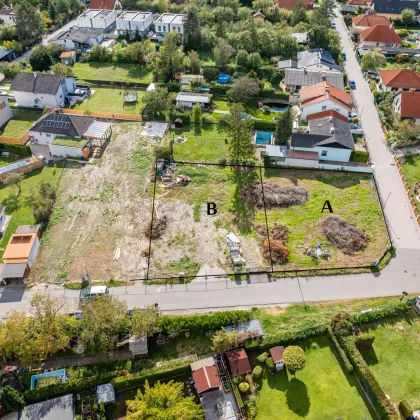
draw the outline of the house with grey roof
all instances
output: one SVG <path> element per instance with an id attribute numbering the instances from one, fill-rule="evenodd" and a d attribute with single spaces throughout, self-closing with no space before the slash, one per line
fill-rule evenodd
<path id="1" fill-rule="evenodd" d="M 104 39 L 104 34 L 102 29 L 69 29 L 58 34 L 58 35 L 51 39 L 51 42 L 61 46 L 68 50 L 87 51 L 95 45 L 100 44 Z"/>
<path id="2" fill-rule="evenodd" d="M 88 159 L 95 146 L 101 148 L 105 147 L 112 134 L 112 127 L 110 123 L 100 122 L 91 117 L 82 115 L 75 115 L 54 111 L 44 115 L 29 129 L 30 143 L 30 147 L 32 152 L 35 156 L 42 155 L 47 158 L 56 157 L 68 157 Z"/>
<path id="3" fill-rule="evenodd" d="M 41 74 L 34 72 L 31 73 L 23 72 L 17 74 L 12 83 L 11 89 L 14 93 L 16 100 L 18 106 L 27 107 L 40 108 L 61 107 L 65 105 L 70 94 L 75 92 L 76 88 L 76 82 L 75 77 L 50 74 Z"/>
<path id="4" fill-rule="evenodd" d="M 344 90 L 344 77 L 342 72 L 338 71 L 312 70 L 290 68 L 285 70 L 285 78 L 282 83 L 287 90 L 293 92 L 298 92 L 302 86 L 311 86 L 325 81 L 338 88 L 341 90 Z"/>
<path id="5" fill-rule="evenodd" d="M 401 12 L 405 9 L 410 9 L 414 11 L 416 15 L 419 14 L 419 1 L 403 0 L 374 0 L 373 4 L 375 13 L 380 16 L 384 16 L 388 18 L 396 19 L 400 18 Z"/>
<path id="6" fill-rule="evenodd" d="M 355 149 L 354 142 L 350 128 L 348 118 L 335 111 L 325 111 L 308 116 L 308 127 L 309 129 L 307 133 L 293 133 L 291 137 L 290 149 L 294 151 L 299 151 L 314 152 L 318 153 L 319 161 L 348 162 L 350 161 L 351 152 Z"/>
<path id="7" fill-rule="evenodd" d="M 202 93 L 183 92 L 179 92 L 176 97 L 176 106 L 180 108 L 191 108 L 195 105 L 198 104 L 204 107 L 210 105 L 211 101 L 211 95 Z"/>
<path id="8" fill-rule="evenodd" d="M 295 68 L 296 69 L 319 70 L 333 70 L 342 71 L 342 66 L 336 63 L 330 52 L 322 48 L 316 48 L 310 50 L 298 52 L 297 57 L 293 59 L 281 61 L 278 64 L 278 68 L 281 69 Z M 299 35 L 305 35 L 305 43 L 306 41 L 306 34 L 296 34 Z"/>

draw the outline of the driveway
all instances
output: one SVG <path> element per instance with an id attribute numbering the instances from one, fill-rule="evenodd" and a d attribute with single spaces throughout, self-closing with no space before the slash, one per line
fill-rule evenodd
<path id="1" fill-rule="evenodd" d="M 379 187 L 380 194 L 385 207 L 385 213 L 395 245 L 400 248 L 420 249 L 420 231 L 407 197 L 400 176 L 394 164 L 393 156 L 386 143 L 385 135 L 382 130 L 377 111 L 369 88 L 363 76 L 347 34 L 347 30 L 341 16 L 335 19 L 336 27 L 341 39 L 343 50 L 348 57 L 344 67 L 349 79 L 356 81 L 356 88 L 353 92 L 359 114 L 367 142 L 372 162 L 375 167 L 375 174 Z"/>

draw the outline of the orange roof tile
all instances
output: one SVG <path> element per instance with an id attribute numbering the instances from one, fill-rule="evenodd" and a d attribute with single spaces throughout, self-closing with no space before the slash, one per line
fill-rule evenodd
<path id="1" fill-rule="evenodd" d="M 387 25 L 377 25 L 365 29 L 360 32 L 361 39 L 365 41 L 378 42 L 385 42 L 402 44 L 402 41 L 394 29 L 391 28 Z"/>
<path id="2" fill-rule="evenodd" d="M 409 118 L 413 118 L 420 119 L 420 92 L 414 91 L 401 91 L 401 117 Z"/>
<path id="3" fill-rule="evenodd" d="M 91 0 L 89 5 L 88 8 L 91 9 L 110 10 L 114 10 L 115 6 L 116 0 Z"/>
<path id="4" fill-rule="evenodd" d="M 353 18 L 353 22 L 355 26 L 364 27 L 372 27 L 376 25 L 390 25 L 390 23 L 389 19 L 384 16 L 380 16 L 367 14 L 367 15 L 358 16 Z"/>
<path id="5" fill-rule="evenodd" d="M 348 0 L 347 3 L 349 5 L 353 5 L 357 6 L 358 5 L 363 6 L 367 6 L 368 4 L 366 0 Z"/>
<path id="6" fill-rule="evenodd" d="M 351 96 L 347 93 L 326 82 L 322 82 L 315 85 L 305 87 L 301 88 L 300 92 L 301 106 L 305 106 L 326 100 L 330 100 L 345 107 L 350 110 L 352 109 L 351 105 L 352 101 Z"/>
<path id="7" fill-rule="evenodd" d="M 333 110 L 326 110 L 328 111 L 324 111 L 308 115 L 307 118 L 308 121 L 321 118 L 330 117 L 334 118 L 339 119 L 344 122 L 348 122 L 348 118 L 347 118 L 341 114 Z"/>
<path id="8" fill-rule="evenodd" d="M 192 372 L 196 388 L 198 393 L 201 393 L 213 388 L 217 388 L 221 386 L 221 381 L 218 374 L 216 366 L 205 366 Z"/>
<path id="9" fill-rule="evenodd" d="M 251 372 L 251 367 L 249 362 L 248 357 L 244 349 L 237 349 L 239 350 L 230 351 L 225 354 L 229 362 L 230 368 L 231 368 L 232 376 L 236 376 L 245 374 Z"/>
<path id="10" fill-rule="evenodd" d="M 281 8 L 289 10 L 293 10 L 296 5 L 301 1 L 306 5 L 308 9 L 312 9 L 313 8 L 314 0 L 276 0 L 276 3 L 279 8 Z"/>
<path id="11" fill-rule="evenodd" d="M 59 59 L 60 58 L 71 58 L 75 53 L 75 51 L 63 51 L 60 55 Z"/>
<path id="12" fill-rule="evenodd" d="M 379 74 L 384 85 L 394 88 L 408 89 L 412 88 L 416 89 L 420 89 L 420 73 L 416 73 L 411 69 L 395 69 L 393 70 L 387 70 L 379 71 Z"/>
<path id="13" fill-rule="evenodd" d="M 30 233 L 28 234 L 13 234 L 11 237 L 3 255 L 3 260 L 10 262 L 14 262 L 18 263 L 27 262 L 35 240 L 37 233 Z"/>

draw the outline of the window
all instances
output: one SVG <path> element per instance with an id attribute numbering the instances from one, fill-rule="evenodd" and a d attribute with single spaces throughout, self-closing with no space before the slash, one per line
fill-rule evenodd
<path id="1" fill-rule="evenodd" d="M 181 31 L 180 27 L 176 28 L 178 29 L 178 33 L 182 32 Z"/>
<path id="2" fill-rule="evenodd" d="M 322 111 L 325 111 L 327 108 L 327 106 L 322 106 Z"/>
<path id="3" fill-rule="evenodd" d="M 378 43 L 377 41 L 376 46 L 379 47 L 379 42 Z"/>
<path id="4" fill-rule="evenodd" d="M 391 47 L 394 45 L 391 43 L 385 43 L 385 47 Z"/>
<path id="5" fill-rule="evenodd" d="M 321 156 L 327 156 L 327 151 L 323 150 L 321 153 Z"/>
<path id="6" fill-rule="evenodd" d="M 161 27 L 164 29 L 162 29 L 164 33 L 165 31 L 166 33 L 166 26 Z"/>
<path id="7" fill-rule="evenodd" d="M 60 97 L 60 99 L 64 96 L 61 94 Z"/>
<path id="8" fill-rule="evenodd" d="M 161 26 L 158 26 L 158 32 L 161 32 Z"/>
<path id="9" fill-rule="evenodd" d="M 51 137 L 51 134 L 47 133 L 46 136 L 47 138 Z"/>

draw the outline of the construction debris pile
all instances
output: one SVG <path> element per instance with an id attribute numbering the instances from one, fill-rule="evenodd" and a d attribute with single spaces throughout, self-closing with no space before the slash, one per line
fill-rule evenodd
<path id="1" fill-rule="evenodd" d="M 148 223 L 144 231 L 145 236 L 149 239 L 159 239 L 164 233 L 166 229 L 167 225 L 167 221 L 168 221 L 166 216 L 162 217 L 153 221 L 153 225 L 152 227 L 152 222 Z"/>
<path id="2" fill-rule="evenodd" d="M 316 259 L 323 258 L 329 260 L 330 256 L 330 254 L 327 248 L 321 246 L 323 245 L 317 243 L 315 248 L 311 248 L 307 247 L 306 250 L 306 254 L 311 257 Z"/>
<path id="3" fill-rule="evenodd" d="M 257 207 L 262 207 L 266 206 L 266 208 L 279 207 L 285 207 L 302 204 L 306 202 L 309 196 L 309 191 L 302 187 L 288 186 L 280 185 L 274 182 L 263 182 L 263 189 L 260 181 L 253 181 L 244 188 L 241 193 L 241 198 L 246 201 L 249 205 Z"/>
<path id="4" fill-rule="evenodd" d="M 240 247 L 240 241 L 238 237 L 232 232 L 228 232 L 230 233 L 226 234 L 226 239 L 227 243 L 230 253 L 232 264 L 236 267 L 237 267 L 241 266 L 247 262 L 245 260 L 242 256 L 242 251 Z"/>
<path id="5" fill-rule="evenodd" d="M 270 260 L 270 256 L 274 262 L 282 263 L 286 262 L 289 256 L 289 249 L 284 245 L 288 237 L 288 230 L 285 226 L 276 223 L 270 230 L 270 241 L 267 239 L 263 241 L 262 246 L 263 250 L 262 254 L 265 259 Z"/>
<path id="6" fill-rule="evenodd" d="M 159 175 L 163 184 L 164 188 L 170 188 L 187 185 L 191 181 L 190 177 L 180 174 L 176 174 L 178 169 L 176 165 L 165 161 L 160 161 L 156 171 L 158 171 L 157 175 Z"/>
<path id="7" fill-rule="evenodd" d="M 344 252 L 345 254 L 350 255 L 364 248 L 369 240 L 369 235 L 361 230 L 359 228 L 348 223 L 340 217 L 332 214 L 323 220 L 320 225 L 321 231 L 328 239 L 332 244 Z"/>

